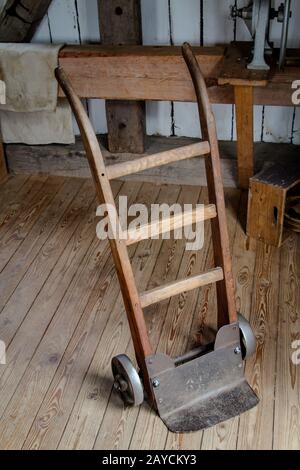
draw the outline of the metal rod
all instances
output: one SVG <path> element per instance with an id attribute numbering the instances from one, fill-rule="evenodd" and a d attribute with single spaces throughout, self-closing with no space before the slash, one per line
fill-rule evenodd
<path id="1" fill-rule="evenodd" d="M 175 365 L 177 366 L 190 361 L 208 352 L 213 350 L 214 346 L 214 343 L 210 343 L 207 345 L 198 347 L 188 352 L 183 355 L 176 357 L 174 360 Z"/>

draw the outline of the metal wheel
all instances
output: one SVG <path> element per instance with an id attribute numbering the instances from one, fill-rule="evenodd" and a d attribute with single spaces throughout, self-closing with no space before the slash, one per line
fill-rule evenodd
<path id="1" fill-rule="evenodd" d="M 256 338 L 251 327 L 249 322 L 240 314 L 238 314 L 238 318 L 240 331 L 241 341 L 242 355 L 243 359 L 246 359 L 252 356 L 256 351 Z"/>
<path id="2" fill-rule="evenodd" d="M 280 50 L 279 65 L 280 70 L 284 67 L 286 55 L 286 52 L 288 36 L 289 23 L 291 14 L 291 0 L 285 0 L 284 7 L 283 16 L 283 20 L 281 40 Z"/>
<path id="3" fill-rule="evenodd" d="M 130 360 L 127 355 L 118 355 L 112 359 L 112 370 L 114 378 L 114 387 L 116 391 L 120 394 L 122 399 L 125 404 L 132 406 L 138 406 L 142 404 L 144 400 L 144 395 L 143 386 L 140 378 L 135 368 Z"/>

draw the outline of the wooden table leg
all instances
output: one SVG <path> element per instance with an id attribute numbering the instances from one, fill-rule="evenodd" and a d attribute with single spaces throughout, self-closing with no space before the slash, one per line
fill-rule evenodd
<path id="1" fill-rule="evenodd" d="M 4 149 L 2 142 L 0 140 L 0 183 L 3 183 L 8 178 L 8 174 L 6 162 L 5 158 Z"/>
<path id="2" fill-rule="evenodd" d="M 237 148 L 238 170 L 238 177 L 239 187 L 242 189 L 249 189 L 249 179 L 253 176 L 254 166 L 254 138 L 253 115 L 253 87 L 249 86 L 235 86 L 236 123 L 237 129 Z"/>

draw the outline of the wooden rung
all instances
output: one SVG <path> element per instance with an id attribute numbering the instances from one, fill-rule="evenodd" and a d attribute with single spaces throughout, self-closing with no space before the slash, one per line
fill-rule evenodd
<path id="1" fill-rule="evenodd" d="M 215 205 L 211 204 L 204 207 L 189 211 L 179 214 L 160 220 L 155 221 L 149 224 L 142 225 L 137 229 L 128 230 L 127 236 L 122 237 L 125 239 L 128 246 L 133 244 L 165 233 L 174 231 L 182 227 L 186 227 L 199 222 L 215 218 L 217 214 Z"/>
<path id="2" fill-rule="evenodd" d="M 112 165 L 107 167 L 107 175 L 110 180 L 115 179 L 152 168 L 169 164 L 169 163 L 176 162 L 195 157 L 205 155 L 210 153 L 210 147 L 209 142 L 205 141 L 174 149 L 148 156 L 137 159 L 129 162 Z"/>
<path id="3" fill-rule="evenodd" d="M 143 308 L 177 295 L 183 292 L 187 292 L 206 285 L 223 280 L 224 277 L 222 268 L 216 268 L 205 273 L 179 281 L 174 282 L 158 288 L 142 293 L 140 297 L 141 304 Z"/>

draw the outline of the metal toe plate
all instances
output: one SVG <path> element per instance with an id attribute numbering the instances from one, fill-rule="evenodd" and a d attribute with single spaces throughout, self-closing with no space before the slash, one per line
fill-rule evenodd
<path id="1" fill-rule="evenodd" d="M 232 418 L 245 412 L 257 405 L 258 398 L 244 377 L 242 357 L 236 350 L 239 346 L 239 340 L 237 339 L 212 352 L 176 367 L 172 359 L 164 355 L 153 356 L 150 360 L 149 370 L 151 378 L 156 385 L 154 391 L 158 412 L 167 427 L 173 432 L 190 432 L 205 429 Z"/>

